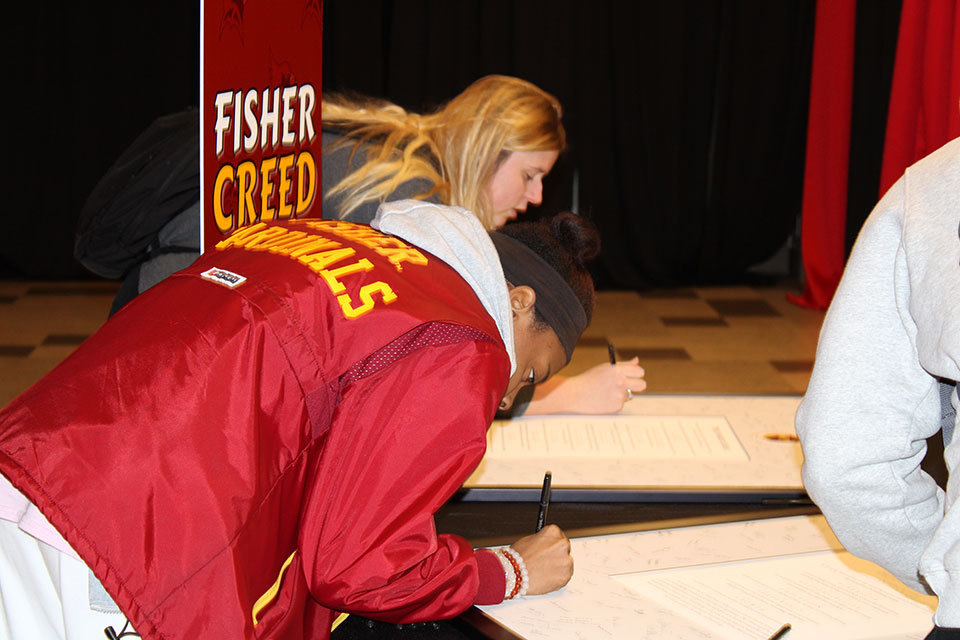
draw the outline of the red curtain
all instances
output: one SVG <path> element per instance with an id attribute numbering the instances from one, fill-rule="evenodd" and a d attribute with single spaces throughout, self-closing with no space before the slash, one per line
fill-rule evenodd
<path id="1" fill-rule="evenodd" d="M 855 12 L 855 0 L 818 0 L 814 39 L 814 49 L 801 227 L 802 257 L 807 280 L 802 295 L 787 297 L 798 305 L 819 309 L 827 308 L 839 281 L 845 261 L 844 245 L 846 214 Z M 880 196 L 902 175 L 907 167 L 960 134 L 960 31 L 960 0 L 903 0 L 885 138 L 880 184 Z"/>
<path id="2" fill-rule="evenodd" d="M 960 10 L 957 0 L 904 0 L 902 9 L 888 118 L 880 183 L 881 196 L 897 181 L 907 167 L 960 134 L 960 38 Z"/>
<path id="3" fill-rule="evenodd" d="M 806 278 L 804 291 L 798 296 L 788 294 L 788 299 L 801 306 L 822 309 L 828 305 L 841 276 L 844 264 L 844 246 L 852 99 L 856 0 L 818 0 L 816 10 L 810 98 L 801 221 L 801 249 Z"/>

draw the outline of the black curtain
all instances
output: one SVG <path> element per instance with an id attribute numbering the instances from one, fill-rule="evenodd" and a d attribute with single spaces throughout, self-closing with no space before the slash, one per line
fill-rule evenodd
<path id="1" fill-rule="evenodd" d="M 351 90 L 387 98 L 413 110 L 432 109 L 486 73 L 503 73 L 525 77 L 555 94 L 563 102 L 571 147 L 548 178 L 542 214 L 574 207 L 597 222 L 606 243 L 596 272 L 601 286 L 636 288 L 749 280 L 747 270 L 779 251 L 794 231 L 800 204 L 815 0 L 650 0 L 324 0 L 324 90 Z M 198 103 L 199 7 L 194 2 L 77 5 L 42 0 L 12 14 L 4 54 L 14 118 L 7 120 L 12 142 L 5 161 L 6 204 L 0 242 L 0 278 L 91 278 L 71 257 L 77 216 L 91 189 L 124 148 L 156 118 Z M 900 0 L 859 1 L 850 198 L 851 237 L 876 200 L 876 188 Z"/>
<path id="2" fill-rule="evenodd" d="M 845 246 L 845 254 L 849 255 L 860 229 L 880 197 L 879 188 L 887 117 L 902 4 L 901 0 L 887 0 L 881 1 L 861 0 L 857 4 L 854 50 L 854 76 L 850 142 L 850 151 Z"/>
<path id="3" fill-rule="evenodd" d="M 5 103 L 16 116 L 5 121 L 14 142 L 5 155 L 3 228 L 0 232 L 0 277 L 10 279 L 77 279 L 94 277 L 72 258 L 77 216 L 91 190 L 118 156 L 156 117 L 198 104 L 199 68 L 199 6 L 194 2 L 67 3 L 44 0 L 25 4 L 8 17 L 3 56 L 8 82 Z"/>
<path id="4" fill-rule="evenodd" d="M 556 95 L 563 104 L 571 148 L 548 179 L 542 214 L 572 207 L 576 187 L 578 211 L 594 219 L 603 234 L 604 247 L 597 274 L 602 286 L 636 288 L 743 281 L 749 268 L 773 256 L 794 232 L 800 207 L 814 12 L 813 0 L 675 0 L 660 2 L 556 0 L 325 0 L 323 91 L 350 90 L 384 97 L 412 110 L 429 109 L 454 95 L 479 76 L 496 72 L 524 77 Z"/>

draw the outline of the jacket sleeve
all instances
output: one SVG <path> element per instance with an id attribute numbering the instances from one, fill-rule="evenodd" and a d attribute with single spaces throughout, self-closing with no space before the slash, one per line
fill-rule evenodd
<path id="1" fill-rule="evenodd" d="M 802 472 L 805 487 L 844 546 L 855 554 L 884 566 L 913 589 L 925 590 L 918 573 L 920 559 L 943 515 L 943 493 L 919 466 L 926 450 L 925 439 L 938 431 L 940 411 L 937 380 L 920 366 L 916 346 L 917 327 L 911 318 L 909 276 L 902 245 L 903 189 L 902 180 L 880 201 L 861 232 L 822 327 L 813 373 L 796 421 L 805 459 Z"/>
<path id="2" fill-rule="evenodd" d="M 506 386 L 509 364 L 502 348 L 489 341 L 470 341 L 449 345 L 424 347 L 374 374 L 344 387 L 320 459 L 313 473 L 302 517 L 300 544 L 305 576 L 313 597 L 325 607 L 398 623 L 441 619 L 455 616 L 475 602 L 479 586 L 478 562 L 473 549 L 462 537 L 436 534 L 432 515 L 461 485 L 482 458 L 486 443 L 486 431 Z"/>

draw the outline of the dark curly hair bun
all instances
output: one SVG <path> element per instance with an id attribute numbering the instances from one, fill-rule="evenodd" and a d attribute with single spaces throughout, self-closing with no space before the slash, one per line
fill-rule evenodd
<path id="1" fill-rule="evenodd" d="M 595 300 L 593 280 L 585 265 L 596 258 L 600 250 L 600 236 L 594 224 L 581 216 L 568 212 L 562 212 L 552 217 L 530 222 L 513 222 L 504 227 L 499 231 L 524 244 L 536 253 L 564 278 L 581 302 L 588 319 L 592 316 Z"/>
<path id="2" fill-rule="evenodd" d="M 601 243 L 599 234 L 594 224 L 581 216 L 570 212 L 562 212 L 549 219 L 550 233 L 563 246 L 567 248 L 571 255 L 580 265 L 584 266 L 595 259 L 599 255 Z"/>

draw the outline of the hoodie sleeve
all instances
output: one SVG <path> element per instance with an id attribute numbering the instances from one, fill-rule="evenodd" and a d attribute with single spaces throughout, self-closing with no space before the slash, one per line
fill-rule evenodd
<path id="1" fill-rule="evenodd" d="M 904 185 L 902 180 L 880 201 L 861 232 L 822 327 L 814 370 L 795 422 L 804 450 L 803 478 L 807 491 L 823 512 L 836 535 L 850 552 L 882 565 L 915 590 L 925 590 L 918 573 L 920 559 L 943 515 L 943 493 L 919 466 L 926 450 L 925 439 L 938 431 L 940 410 L 937 380 L 920 366 L 916 345 L 917 328 L 909 314 L 910 282 L 903 247 Z"/>

